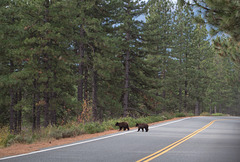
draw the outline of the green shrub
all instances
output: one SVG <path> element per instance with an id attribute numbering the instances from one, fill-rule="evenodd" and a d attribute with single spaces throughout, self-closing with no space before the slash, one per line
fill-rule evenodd
<path id="1" fill-rule="evenodd" d="M 74 132 L 74 136 L 76 136 L 80 135 L 84 133 L 83 130 L 83 126 L 81 125 L 79 126 L 75 126 L 70 129 Z"/>
<path id="2" fill-rule="evenodd" d="M 49 133 L 49 137 L 52 138 L 58 139 L 62 138 L 62 131 L 61 130 L 56 128 L 57 129 L 52 129 Z"/>
<path id="3" fill-rule="evenodd" d="M 192 113 L 187 113 L 186 116 L 196 116 Z"/>
<path id="4" fill-rule="evenodd" d="M 6 139 L 5 139 L 3 143 L 4 143 L 4 147 L 7 147 L 14 143 L 15 135 L 11 134 L 9 134 Z"/>
<path id="5" fill-rule="evenodd" d="M 39 133 L 34 133 L 33 132 L 32 137 L 33 142 L 38 140 L 41 139 L 41 134 Z"/>
<path id="6" fill-rule="evenodd" d="M 224 116 L 224 114 L 220 113 L 216 113 L 212 114 L 212 116 Z"/>
<path id="7" fill-rule="evenodd" d="M 102 122 L 102 126 L 106 129 L 104 130 L 113 130 L 118 128 L 115 126 L 116 122 L 120 122 L 116 119 L 111 119 L 109 120 L 105 120 Z"/>
<path id="8" fill-rule="evenodd" d="M 145 121 L 144 123 L 150 123 L 152 122 L 153 118 L 152 116 L 148 116 L 144 118 L 144 122 Z"/>
<path id="9" fill-rule="evenodd" d="M 6 141 L 8 136 L 10 135 L 10 131 L 9 131 L 8 127 L 3 127 L 1 128 L 0 129 L 0 147 L 5 147 L 5 141 Z"/>
<path id="10" fill-rule="evenodd" d="M 84 126 L 84 132 L 87 133 L 91 134 L 105 131 L 104 127 L 99 123 L 97 122 L 93 122 L 89 123 L 86 123 Z"/>
<path id="11" fill-rule="evenodd" d="M 209 116 L 212 115 L 208 112 L 203 112 L 199 115 L 202 116 Z"/>
<path id="12" fill-rule="evenodd" d="M 152 118 L 151 122 L 155 122 L 162 121 L 164 120 L 163 116 L 157 115 L 156 116 L 152 116 Z"/>
<path id="13" fill-rule="evenodd" d="M 27 137 L 22 136 L 22 135 L 19 134 L 15 136 L 14 141 L 18 143 L 27 143 Z"/>
<path id="14" fill-rule="evenodd" d="M 166 112 L 162 112 L 164 113 L 161 113 L 160 117 L 161 115 L 164 119 L 165 120 L 171 119 L 175 117 L 176 116 L 172 113 Z"/>
<path id="15" fill-rule="evenodd" d="M 67 138 L 76 136 L 74 130 L 70 129 L 65 129 L 67 130 L 63 130 L 62 133 L 62 138 Z"/>
<path id="16" fill-rule="evenodd" d="M 46 132 L 46 129 L 48 133 L 47 138 L 56 138 L 54 139 L 66 138 L 73 137 L 84 133 L 83 129 L 83 125 L 81 124 L 71 123 L 73 124 L 69 124 L 62 126 L 55 127 L 50 127 L 46 128 L 45 132 Z M 43 137 L 44 135 L 45 133 L 43 133 Z"/>
<path id="17" fill-rule="evenodd" d="M 146 123 L 146 121 L 144 117 L 140 117 L 142 118 L 138 118 L 134 121 L 136 122 L 135 125 L 134 125 L 135 127 L 136 123 Z"/>
<path id="18" fill-rule="evenodd" d="M 32 136 L 19 134 L 17 135 L 16 135 L 14 139 L 14 143 L 29 143 L 27 144 L 33 143 L 34 139 L 33 140 Z"/>
<path id="19" fill-rule="evenodd" d="M 187 116 L 183 113 L 176 113 L 175 116 L 178 117 L 185 117 Z"/>

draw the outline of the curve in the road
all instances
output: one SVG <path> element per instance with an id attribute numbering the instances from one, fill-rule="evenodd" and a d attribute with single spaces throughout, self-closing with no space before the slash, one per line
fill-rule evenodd
<path id="1" fill-rule="evenodd" d="M 162 155 L 167 152 L 176 147 L 182 143 L 186 141 L 202 131 L 206 129 L 210 126 L 215 122 L 217 121 L 228 120 L 232 120 L 234 119 L 216 119 L 218 120 L 214 120 L 207 124 L 201 128 L 188 135 L 181 139 L 173 143 L 158 151 L 154 152 L 154 153 L 147 156 L 135 162 L 148 162 Z M 236 119 L 235 120 L 239 120 L 237 119 Z"/>

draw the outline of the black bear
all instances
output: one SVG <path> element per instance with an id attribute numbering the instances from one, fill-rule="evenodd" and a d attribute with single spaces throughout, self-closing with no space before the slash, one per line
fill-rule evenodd
<path id="1" fill-rule="evenodd" d="M 115 125 L 115 126 L 119 126 L 119 131 L 123 130 L 121 129 L 123 128 L 125 132 L 126 129 L 130 130 L 127 122 L 122 122 L 118 123 L 118 121 Z"/>
<path id="2" fill-rule="evenodd" d="M 138 124 L 137 122 L 136 127 L 138 127 L 138 131 L 140 131 L 141 128 L 143 133 L 144 130 L 144 128 L 147 133 L 149 129 L 148 128 L 148 124 L 144 123 Z"/>

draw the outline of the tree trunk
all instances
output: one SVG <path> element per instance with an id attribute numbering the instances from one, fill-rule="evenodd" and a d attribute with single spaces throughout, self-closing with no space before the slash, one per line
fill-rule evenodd
<path id="1" fill-rule="evenodd" d="M 14 106 L 14 93 L 12 87 L 10 90 L 11 103 L 10 106 L 10 123 L 9 121 L 10 128 L 10 132 L 13 133 L 14 131 L 14 119 L 15 115 Z"/>
<path id="2" fill-rule="evenodd" d="M 186 111 L 188 111 L 187 106 L 188 108 L 187 101 L 188 95 L 187 97 L 188 93 L 188 76 L 187 78 L 188 72 L 188 67 L 187 69 L 188 63 L 188 54 L 186 51 L 185 58 L 186 59 L 185 62 L 186 60 L 185 67 L 185 83 L 184 84 L 185 88 L 185 92 L 184 107 Z"/>
<path id="3" fill-rule="evenodd" d="M 21 131 L 22 117 L 22 108 L 20 107 L 18 111 L 18 115 L 17 128 L 17 132 L 20 133 Z M 18 101 L 19 103 L 22 99 L 22 91 L 20 88 L 18 96 Z"/>
<path id="4" fill-rule="evenodd" d="M 40 128 L 40 118 L 39 103 L 40 99 L 39 98 L 39 92 L 38 88 L 37 81 L 38 80 L 34 79 L 33 84 L 34 90 L 35 90 L 33 95 L 32 116 L 33 121 L 32 124 L 32 131 L 34 132 L 35 130 L 39 130 Z"/>
<path id="5" fill-rule="evenodd" d="M 51 122 L 51 125 L 56 125 L 57 121 L 56 123 L 56 105 L 55 104 L 53 105 L 52 103 L 51 107 L 50 116 L 51 120 L 50 118 Z M 55 100 L 57 95 L 55 91 L 54 93 L 53 91 L 51 99 Z"/>
<path id="6" fill-rule="evenodd" d="M 40 130 L 40 115 L 41 117 L 40 105 L 38 104 L 36 106 L 36 130 Z M 37 93 L 36 100 L 37 98 L 36 103 L 38 103 L 39 103 L 40 99 L 40 95 L 38 91 Z"/>
<path id="7" fill-rule="evenodd" d="M 45 83 L 45 89 L 43 95 L 44 93 L 44 99 L 45 103 L 44 108 L 44 127 L 47 127 L 49 124 L 49 102 L 50 98 L 49 93 L 49 80 L 50 78 L 51 77 L 47 76 L 48 78 L 46 82 Z M 49 0 L 45 0 L 44 8 L 45 7 L 44 23 L 48 23 L 49 21 L 49 10 L 50 4 Z M 43 60 L 45 68 L 45 72 L 48 72 L 50 70 L 50 66 L 49 61 L 48 53 L 45 52 L 47 51 L 43 51 L 43 56 L 44 56 Z M 45 47 L 49 46 L 49 42 L 48 42 L 43 46 Z M 47 35 L 48 33 L 49 32 L 44 33 Z"/>
<path id="8" fill-rule="evenodd" d="M 187 89 L 188 83 L 186 79 L 185 82 L 185 90 L 184 103 L 184 107 L 186 111 L 187 109 L 187 97 L 188 93 Z"/>
<path id="9" fill-rule="evenodd" d="M 14 134 L 17 134 L 17 124 L 18 118 L 17 120 L 18 116 L 17 111 L 14 110 Z"/>
<path id="10" fill-rule="evenodd" d="M 163 88 L 162 97 L 164 101 L 166 101 L 166 89 L 165 91 L 166 84 L 166 80 L 167 64 L 167 58 L 166 60 L 167 53 L 167 49 L 165 45 L 164 49 L 163 60 L 162 69 L 163 67 L 162 74 L 162 80 Z M 162 112 L 165 112 L 166 110 L 166 102 L 164 102 L 162 109 Z M 166 40 L 165 35 L 163 39 L 164 41 Z M 164 30 L 164 33 L 166 33 L 168 32 Z"/>
<path id="11" fill-rule="evenodd" d="M 51 111 L 51 124 L 52 126 L 56 125 L 56 111 L 54 106 Z"/>
<path id="12" fill-rule="evenodd" d="M 219 113 L 223 113 L 222 106 L 222 104 L 219 104 Z"/>
<path id="13" fill-rule="evenodd" d="M 88 98 L 88 68 L 85 68 L 85 73 L 84 86 L 84 100 L 87 100 Z"/>
<path id="14" fill-rule="evenodd" d="M 179 112 L 182 112 L 182 88 L 179 88 Z"/>
<path id="15" fill-rule="evenodd" d="M 47 127 L 49 124 L 49 93 L 47 92 L 45 92 L 44 97 L 45 104 L 44 107 L 45 107 L 44 112 L 44 127 Z"/>
<path id="16" fill-rule="evenodd" d="M 200 114 L 199 105 L 199 101 L 196 101 L 195 110 L 195 116 L 201 115 Z"/>
<path id="17" fill-rule="evenodd" d="M 79 44 L 79 48 L 78 52 L 80 56 L 80 62 L 78 70 L 79 75 L 78 86 L 78 101 L 83 102 L 83 81 L 84 83 L 83 79 L 83 75 L 84 63 L 83 58 L 84 60 L 84 46 L 83 42 L 80 42 Z M 80 32 L 80 37 L 83 38 L 84 36 L 84 31 L 82 26 L 81 25 Z"/>
<path id="18" fill-rule="evenodd" d="M 18 114 L 18 110 L 14 110 L 14 133 L 17 134 L 18 132 L 18 116 L 19 118 Z M 14 104 L 15 106 L 18 102 L 18 92 L 17 93 L 16 91 L 14 100 Z"/>
<path id="19" fill-rule="evenodd" d="M 164 84 L 163 88 L 165 85 L 164 86 L 165 82 L 165 78 L 166 76 L 165 71 L 165 67 L 163 71 L 162 70 L 163 76 L 162 80 L 163 78 L 163 86 Z M 162 93 L 162 97 L 164 101 L 166 100 L 166 93 L 165 88 Z M 166 111 L 166 102 L 164 102 L 162 109 L 162 112 Z M 165 63 L 165 58 L 164 60 L 164 65 Z"/>
<path id="20" fill-rule="evenodd" d="M 95 71 L 93 72 L 92 85 L 92 96 L 93 102 L 92 100 L 93 104 L 93 120 L 96 121 L 98 117 L 97 101 L 97 72 Z"/>
<path id="21" fill-rule="evenodd" d="M 11 134 L 12 133 L 14 132 L 14 126 L 15 114 L 14 107 L 15 103 L 15 99 L 14 90 L 12 86 L 10 89 L 10 96 L 11 100 L 10 109 L 10 118 L 9 125 Z M 10 66 L 11 72 L 14 72 L 14 65 L 12 60 L 10 60 Z"/>
<path id="22" fill-rule="evenodd" d="M 51 115 L 50 113 L 51 117 L 51 125 L 56 125 L 57 123 L 56 114 L 56 110 L 57 104 L 58 103 L 54 102 L 56 104 L 51 104 Z M 53 89 L 53 91 L 50 96 L 51 96 L 51 100 L 55 100 L 56 102 L 57 96 L 57 91 L 56 93 Z M 56 72 L 54 72 L 54 82 L 57 82 Z"/>
<path id="23" fill-rule="evenodd" d="M 128 28 L 126 34 L 125 40 L 128 44 L 128 47 L 126 47 L 125 58 L 125 79 L 124 88 L 123 105 L 123 117 L 126 117 L 127 115 L 128 106 L 129 96 L 129 80 L 130 64 L 130 60 L 129 62 L 130 58 L 130 32 Z M 130 5 L 130 1 L 131 0 L 127 1 L 128 5 L 126 13 L 128 15 L 130 15 L 131 9 Z M 131 24 L 127 23 L 127 26 L 130 27 L 130 25 Z"/>
<path id="24" fill-rule="evenodd" d="M 183 82 L 180 82 L 179 86 L 180 84 L 179 93 L 179 112 L 182 112 L 182 107 L 183 103 L 181 102 L 183 102 L 182 95 L 182 87 L 181 83 Z M 183 55 L 180 55 L 180 57 L 179 61 L 180 67 L 183 65 L 181 65 L 182 63 L 182 57 L 181 56 Z M 181 68 L 180 68 L 179 69 L 179 76 L 182 76 Z"/>
<path id="25" fill-rule="evenodd" d="M 22 110 L 19 110 L 18 113 L 18 127 L 17 132 L 20 133 L 21 131 L 22 117 Z"/>
<path id="26" fill-rule="evenodd" d="M 33 103 L 32 108 L 32 121 L 33 119 L 32 126 L 32 131 L 33 133 L 36 129 L 36 95 L 34 92 L 33 97 L 33 101 L 32 105 Z"/>
<path id="27" fill-rule="evenodd" d="M 128 106 L 129 90 L 129 65 L 130 67 L 129 63 L 130 53 L 129 49 L 126 53 L 125 66 L 125 79 L 124 92 L 124 96 L 123 107 L 124 105 L 123 112 L 123 116 L 126 117 L 127 113 Z M 128 32 L 127 35 L 128 39 L 130 37 Z"/>

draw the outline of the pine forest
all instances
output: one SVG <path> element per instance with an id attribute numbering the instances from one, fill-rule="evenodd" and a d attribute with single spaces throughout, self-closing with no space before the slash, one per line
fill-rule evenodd
<path id="1" fill-rule="evenodd" d="M 218 34 L 212 38 L 206 23 L 197 23 L 196 19 L 201 19 L 201 15 L 197 14 L 191 5 L 178 5 L 169 0 L 150 0 L 146 1 L 132 0 L 0 0 L 0 7 L 0 107 L 0 128 L 7 127 L 11 133 L 17 134 L 27 127 L 33 132 L 51 126 L 65 125 L 73 121 L 80 123 L 89 122 L 97 122 L 124 117 L 136 118 L 141 117 L 154 116 L 164 113 L 190 113 L 194 115 L 218 113 L 233 115 L 240 115 L 240 77 L 239 36 L 237 34 L 235 43 L 231 34 Z"/>

